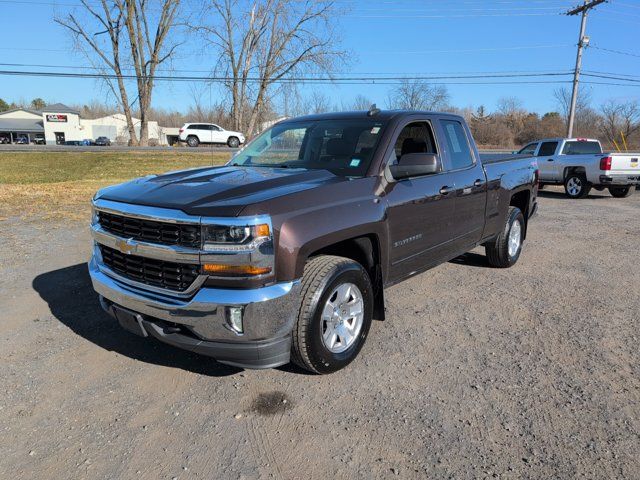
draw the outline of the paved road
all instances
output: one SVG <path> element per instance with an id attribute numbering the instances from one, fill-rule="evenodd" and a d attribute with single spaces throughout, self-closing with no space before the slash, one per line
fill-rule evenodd
<path id="1" fill-rule="evenodd" d="M 558 189 L 547 189 L 540 198 L 540 214 L 534 219 L 519 264 L 507 270 L 489 268 L 480 249 L 387 290 L 388 321 L 375 323 L 360 357 L 345 370 L 329 376 L 313 376 L 291 367 L 265 371 L 243 371 L 219 365 L 214 361 L 128 334 L 102 313 L 90 286 L 85 263 L 90 253 L 86 222 L 74 224 L 12 218 L 0 223 L 0 389 L 0 478 L 284 479 L 477 478 L 637 478 L 640 471 L 640 294 L 640 271 L 634 268 L 638 254 L 640 194 L 621 200 L 596 191 L 583 201 L 567 200 Z"/>
<path id="2" fill-rule="evenodd" d="M 227 152 L 232 153 L 238 151 L 238 149 L 233 149 L 226 146 L 221 146 L 207 145 L 196 148 L 160 146 L 154 147 L 133 147 L 112 145 L 108 147 L 92 146 L 45 145 L 22 145 L 0 144 L 0 153 L 5 152 L 98 152 L 102 153 L 109 152 L 163 152 L 180 154 L 181 153 L 187 153 L 208 152 L 212 151 L 219 152 Z"/>

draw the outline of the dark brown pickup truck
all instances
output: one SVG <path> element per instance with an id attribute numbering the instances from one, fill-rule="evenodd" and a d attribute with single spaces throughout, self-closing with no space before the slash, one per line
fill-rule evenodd
<path id="1" fill-rule="evenodd" d="M 126 330 L 215 358 L 222 363 L 249 368 L 269 368 L 292 362 L 315 373 L 329 373 L 348 365 L 361 350 L 373 319 L 385 319 L 384 288 L 447 261 L 479 245 L 484 245 L 490 265 L 510 268 L 519 258 L 529 219 L 536 210 L 538 171 L 535 159 L 481 160 L 464 119 L 450 114 L 372 109 L 368 112 L 327 114 L 284 120 L 263 133 L 232 158 L 226 166 L 201 168 L 146 177 L 101 190 L 93 199 L 92 226 L 94 249 L 89 268 L 93 284 L 104 307 Z"/>

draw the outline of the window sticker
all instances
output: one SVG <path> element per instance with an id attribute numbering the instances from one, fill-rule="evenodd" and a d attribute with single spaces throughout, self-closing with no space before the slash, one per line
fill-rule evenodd
<path id="1" fill-rule="evenodd" d="M 360 165 L 361 161 L 360 159 L 352 159 L 350 163 L 350 167 L 358 167 Z"/>
<path id="2" fill-rule="evenodd" d="M 374 135 L 379 133 L 380 129 L 380 127 L 373 127 L 371 131 L 371 135 L 372 134 Z"/>
<path id="3" fill-rule="evenodd" d="M 451 123 L 450 123 L 446 126 L 448 134 L 452 147 L 455 153 L 461 153 L 462 151 L 461 147 L 459 143 L 455 128 L 453 124 Z"/>

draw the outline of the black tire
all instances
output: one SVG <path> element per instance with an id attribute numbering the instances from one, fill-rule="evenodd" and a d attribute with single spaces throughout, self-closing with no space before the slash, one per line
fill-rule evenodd
<path id="1" fill-rule="evenodd" d="M 624 187 L 610 187 L 608 188 L 609 192 L 613 197 L 618 198 L 625 198 L 631 195 L 633 191 L 631 186 L 628 186 Z"/>
<path id="2" fill-rule="evenodd" d="M 198 137 L 192 135 L 187 138 L 187 145 L 190 147 L 198 147 L 199 143 L 200 143 Z"/>
<path id="3" fill-rule="evenodd" d="M 513 266 L 518 260 L 522 250 L 522 246 L 525 229 L 525 223 L 523 213 L 516 207 L 510 205 L 506 221 L 502 230 L 498 236 L 492 241 L 485 244 L 485 250 L 488 261 L 491 266 L 499 268 L 507 268 Z M 517 222 L 520 226 L 520 239 L 518 249 L 512 254 L 509 253 L 509 237 L 513 227 Z"/>
<path id="4" fill-rule="evenodd" d="M 579 199 L 577 198 L 582 198 L 588 195 L 592 187 L 587 181 L 586 177 L 581 173 L 571 173 L 566 176 L 564 184 L 566 195 L 570 198 Z"/>
<path id="5" fill-rule="evenodd" d="M 302 301 L 297 321 L 292 333 L 292 345 L 291 360 L 300 367 L 313 373 L 322 374 L 332 373 L 345 367 L 356 357 L 364 344 L 372 321 L 373 305 L 373 290 L 368 274 L 360 264 L 347 258 L 334 256 L 319 256 L 312 259 L 306 264 L 302 281 Z M 363 321 L 360 331 L 351 345 L 344 352 L 334 353 L 326 347 L 322 338 L 323 328 L 322 311 L 330 296 L 339 285 L 346 283 L 352 283 L 359 289 L 363 300 Z"/>
<path id="6" fill-rule="evenodd" d="M 228 138 L 227 145 L 231 148 L 238 148 L 240 144 L 240 142 L 238 138 L 234 136 Z"/>

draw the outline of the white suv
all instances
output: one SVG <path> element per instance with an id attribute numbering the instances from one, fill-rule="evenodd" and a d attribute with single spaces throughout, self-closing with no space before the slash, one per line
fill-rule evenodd
<path id="1" fill-rule="evenodd" d="M 191 147 L 197 147 L 200 143 L 207 144 L 225 144 L 232 148 L 236 148 L 245 142 L 245 138 L 243 134 L 238 132 L 228 131 L 215 124 L 205 123 L 186 123 L 179 129 L 179 140 L 186 143 Z"/>

